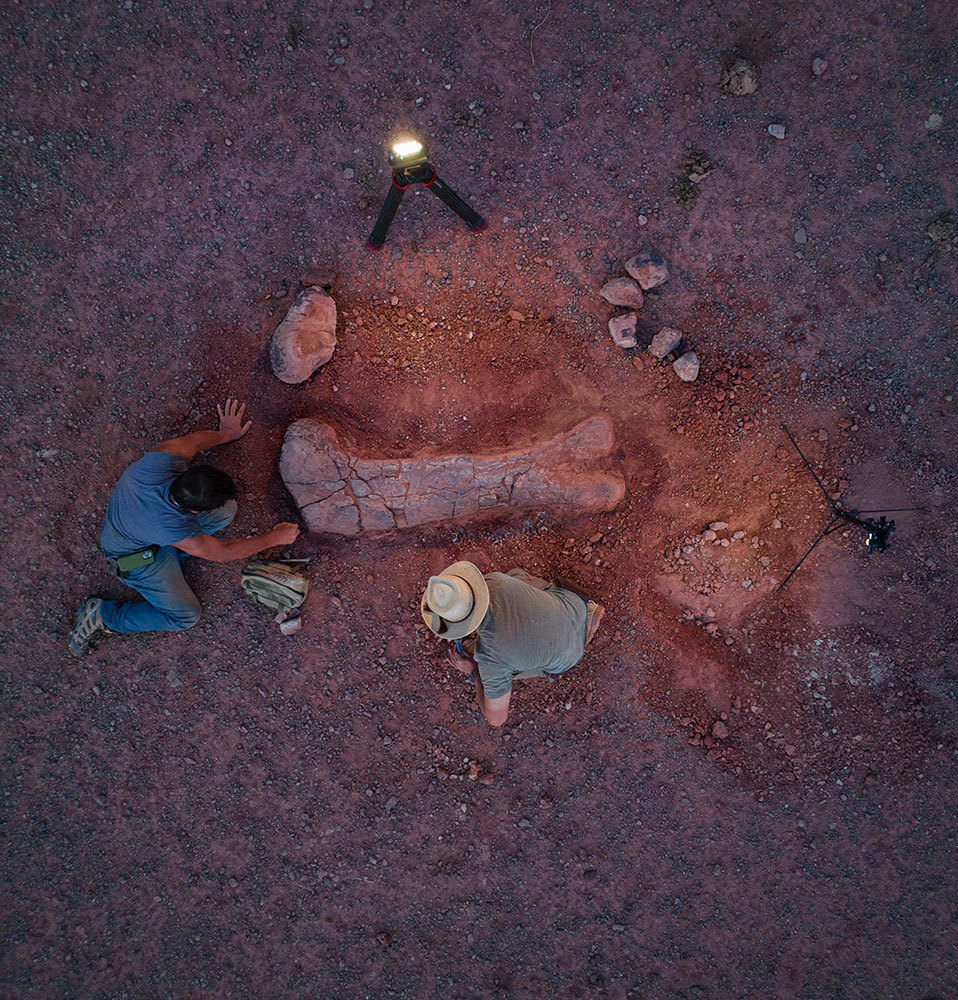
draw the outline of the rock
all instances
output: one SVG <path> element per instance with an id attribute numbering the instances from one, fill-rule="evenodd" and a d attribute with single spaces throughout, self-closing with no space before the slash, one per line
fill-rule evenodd
<path id="1" fill-rule="evenodd" d="M 514 309 L 510 309 L 508 312 L 508 317 L 512 320 L 520 323 L 525 320 L 524 314 Z"/>
<path id="2" fill-rule="evenodd" d="M 334 300 L 320 287 L 308 287 L 301 292 L 274 333 L 270 353 L 273 370 L 279 379 L 289 384 L 300 384 L 329 361 L 336 347 L 336 306 Z"/>
<path id="3" fill-rule="evenodd" d="M 718 531 L 722 531 L 727 530 L 729 526 L 727 522 L 721 521 L 715 521 L 708 526 L 713 530 Z"/>
<path id="4" fill-rule="evenodd" d="M 673 363 L 673 367 L 679 378 L 686 382 L 694 382 L 699 372 L 699 360 L 694 352 L 688 352 L 684 354 Z"/>
<path id="5" fill-rule="evenodd" d="M 702 539 L 705 541 L 714 541 L 717 536 L 715 529 L 709 528 L 704 530 L 701 534 Z"/>
<path id="6" fill-rule="evenodd" d="M 721 721 L 716 721 L 712 727 L 712 734 L 715 739 L 724 739 L 729 736 L 728 729 L 725 723 Z"/>
<path id="7" fill-rule="evenodd" d="M 777 123 L 769 124 L 767 131 L 773 137 L 779 140 L 783 140 L 786 135 L 786 131 L 785 126 Z"/>
<path id="8" fill-rule="evenodd" d="M 746 96 L 756 92 L 758 85 L 758 76 L 756 68 L 751 62 L 743 58 L 738 58 L 723 72 L 722 89 L 735 96 Z"/>
<path id="9" fill-rule="evenodd" d="M 806 230 L 802 226 L 794 232 L 794 240 L 796 244 L 803 245 L 807 244 L 807 235 Z"/>
<path id="10" fill-rule="evenodd" d="M 814 57 L 811 66 L 812 71 L 815 76 L 822 76 L 828 67 L 828 63 L 824 58 L 818 57 Z"/>
<path id="11" fill-rule="evenodd" d="M 656 333 L 649 346 L 648 351 L 660 361 L 677 348 L 683 339 L 682 332 L 673 328 L 665 327 Z"/>
<path id="12" fill-rule="evenodd" d="M 669 274 L 665 259 L 653 251 L 648 250 L 640 252 L 628 260 L 625 265 L 627 272 L 638 281 L 642 289 L 646 291 L 663 283 L 668 279 Z"/>
<path id="13" fill-rule="evenodd" d="M 620 277 L 607 282 L 600 291 L 601 296 L 611 304 L 636 309 L 641 309 L 643 302 L 643 295 L 640 286 L 630 278 Z"/>
<path id="14" fill-rule="evenodd" d="M 621 315 L 613 316 L 609 321 L 609 329 L 615 344 L 622 348 L 633 348 L 637 346 L 636 329 L 637 316 L 633 311 Z"/>
<path id="15" fill-rule="evenodd" d="M 943 117 L 940 113 L 934 112 L 924 121 L 924 127 L 929 131 L 936 131 L 941 128 L 943 121 Z"/>
<path id="16" fill-rule="evenodd" d="M 615 444 L 612 423 L 606 416 L 594 416 L 540 443 L 497 453 L 426 455 L 403 458 L 374 458 L 345 451 L 333 426 L 311 419 L 298 420 L 287 429 L 280 460 L 280 473 L 310 530 L 351 536 L 506 511 L 517 508 L 566 508 L 569 513 L 607 511 L 614 509 L 624 497 L 625 485 L 621 474 L 600 469 L 594 463 L 610 454 Z"/>
<path id="17" fill-rule="evenodd" d="M 285 636 L 291 635 L 299 630 L 302 625 L 302 618 L 298 616 L 293 618 L 289 618 L 280 623 L 279 626 L 281 633 Z"/>

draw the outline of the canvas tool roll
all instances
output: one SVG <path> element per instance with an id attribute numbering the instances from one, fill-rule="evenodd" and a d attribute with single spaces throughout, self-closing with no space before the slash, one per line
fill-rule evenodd
<path id="1" fill-rule="evenodd" d="M 257 602 L 274 610 L 287 612 L 299 608 L 305 599 L 310 585 L 307 578 L 281 562 L 265 560 L 251 560 L 244 568 L 241 579 L 242 589 Z"/>

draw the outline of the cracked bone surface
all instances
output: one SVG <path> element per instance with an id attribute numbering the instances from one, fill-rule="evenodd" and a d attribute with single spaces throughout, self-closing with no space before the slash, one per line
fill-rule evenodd
<path id="1" fill-rule="evenodd" d="M 625 484 L 622 475 L 584 466 L 610 454 L 615 439 L 610 419 L 596 415 L 541 443 L 490 454 L 375 458 L 348 453 L 340 443 L 334 427 L 313 419 L 298 419 L 286 432 L 280 462 L 280 473 L 311 531 L 347 535 L 382 531 L 521 508 L 571 507 L 577 513 L 613 510 L 625 496 Z"/>

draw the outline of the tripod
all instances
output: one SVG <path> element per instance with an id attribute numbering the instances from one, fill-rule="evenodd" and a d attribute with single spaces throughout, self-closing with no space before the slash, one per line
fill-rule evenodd
<path id="1" fill-rule="evenodd" d="M 832 516 L 828 523 L 778 588 L 776 593 L 781 591 L 821 540 L 847 523 L 862 529 L 866 535 L 866 547 L 869 554 L 873 551 L 884 552 L 889 547 L 891 534 L 895 529 L 895 520 L 887 521 L 884 514 L 897 512 L 925 510 L 921 507 L 851 511 L 843 508 L 829 496 L 820 480 L 784 423 L 781 426 L 803 461 L 825 498 Z M 871 517 L 862 519 L 859 514 L 882 514 L 877 520 Z"/>
<path id="2" fill-rule="evenodd" d="M 392 174 L 392 183 L 371 234 L 366 242 L 369 249 L 380 249 L 384 244 L 389 227 L 408 188 L 415 183 L 421 184 L 433 193 L 457 214 L 473 231 L 482 231 L 487 224 L 457 193 L 438 177 L 434 168 L 429 162 L 395 167 Z"/>

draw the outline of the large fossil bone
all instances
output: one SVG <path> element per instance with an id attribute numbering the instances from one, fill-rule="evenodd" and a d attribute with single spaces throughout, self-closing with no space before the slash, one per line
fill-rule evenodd
<path id="1" fill-rule="evenodd" d="M 493 454 L 384 459 L 352 455 L 341 446 L 335 428 L 310 418 L 297 421 L 287 429 L 280 462 L 281 475 L 311 531 L 349 535 L 400 528 L 514 508 L 574 507 L 577 512 L 612 510 L 624 497 L 625 485 L 621 475 L 582 466 L 610 454 L 615 439 L 610 419 L 597 415 L 540 444 Z"/>

